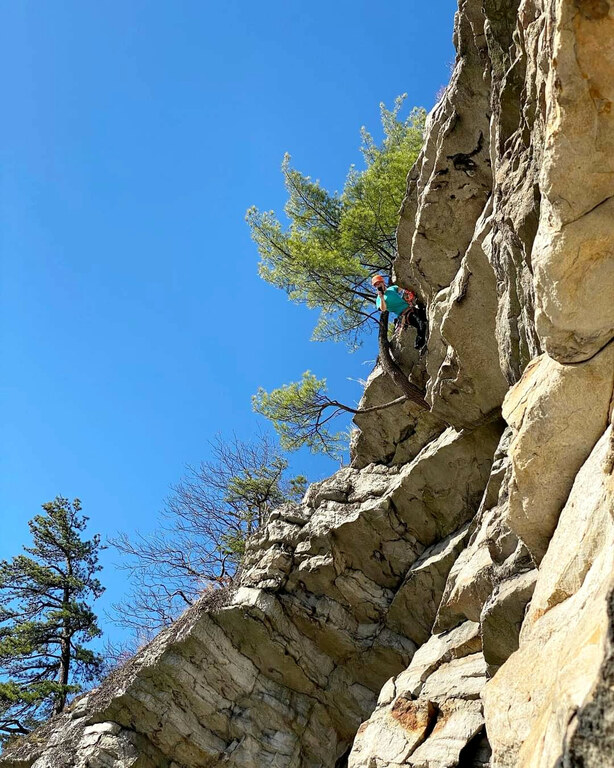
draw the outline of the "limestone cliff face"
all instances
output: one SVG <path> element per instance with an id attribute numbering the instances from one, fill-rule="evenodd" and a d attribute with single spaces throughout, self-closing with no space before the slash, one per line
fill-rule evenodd
<path id="1" fill-rule="evenodd" d="M 454 768 L 594 768 L 614 765 L 614 429 L 612 422 L 614 371 L 614 0 L 461 0 L 454 29 L 458 56 L 449 87 L 429 117 L 425 148 L 410 174 L 398 232 L 397 276 L 402 285 L 418 286 L 429 306 L 430 334 L 427 358 L 416 357 L 411 330 L 394 353 L 414 382 L 426 388 L 431 413 L 407 404 L 358 418 L 352 445 L 352 466 L 311 487 L 302 504 L 277 510 L 251 544 L 239 585 L 215 606 L 203 600 L 101 686 L 0 761 L 2 768 L 194 768 L 223 765 L 238 768 Z M 368 406 L 397 395 L 378 367 L 369 378 L 363 401 Z"/>

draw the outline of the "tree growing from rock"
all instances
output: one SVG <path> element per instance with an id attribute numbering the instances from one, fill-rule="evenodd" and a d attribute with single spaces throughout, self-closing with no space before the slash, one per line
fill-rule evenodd
<path id="1" fill-rule="evenodd" d="M 378 320 L 373 308 L 373 294 L 369 277 L 376 271 L 390 276 L 396 254 L 395 237 L 399 209 L 404 196 L 407 174 L 417 157 L 422 145 L 425 114 L 424 109 L 413 109 L 405 120 L 399 117 L 405 98 L 398 97 L 392 110 L 380 105 L 384 138 L 379 146 L 365 127 L 361 129 L 364 169 L 350 168 L 342 193 L 329 193 L 320 183 L 292 168 L 289 154 L 284 157 L 282 168 L 288 199 L 284 212 L 290 224 L 285 228 L 274 211 L 260 211 L 255 207 L 249 208 L 246 218 L 260 255 L 259 271 L 263 279 L 286 292 L 291 300 L 319 310 L 319 318 L 313 334 L 313 340 L 344 340 L 352 349 L 359 345 L 366 330 Z"/>
<path id="2" fill-rule="evenodd" d="M 380 407 L 387 407 L 410 398 L 426 407 L 421 392 L 411 385 L 391 357 L 388 344 L 388 313 L 378 317 L 369 278 L 374 272 L 390 276 L 396 252 L 395 235 L 399 210 L 405 191 L 407 173 L 416 160 L 422 145 L 425 114 L 424 109 L 414 109 L 404 120 L 399 117 L 406 96 L 400 96 L 391 111 L 380 105 L 384 138 L 379 146 L 363 126 L 361 150 L 365 166 L 361 171 L 351 166 L 342 194 L 325 190 L 320 183 L 292 168 L 289 155 L 285 156 L 282 167 L 288 198 L 284 211 L 289 224 L 286 228 L 273 211 L 263 212 L 252 206 L 247 213 L 247 220 L 260 255 L 259 273 L 268 282 L 284 290 L 292 300 L 320 311 L 312 340 L 345 341 L 353 351 L 360 345 L 365 334 L 379 322 L 380 361 L 385 355 L 384 367 L 399 387 L 399 399 Z M 325 381 L 306 371 L 301 380 L 268 392 L 261 388 L 253 399 L 254 409 L 268 417 L 278 432 L 284 448 L 290 450 L 305 446 L 337 458 L 344 443 L 343 433 L 330 431 L 330 422 L 342 412 L 363 413 L 327 396 Z"/>
<path id="3" fill-rule="evenodd" d="M 96 680 L 101 668 L 102 658 L 86 646 L 101 634 L 91 603 L 103 594 L 104 590 L 96 574 L 102 569 L 97 560 L 101 547 L 99 534 L 84 540 L 83 535 L 88 518 L 81 514 L 81 502 L 59 496 L 42 506 L 44 511 L 29 522 L 33 544 L 11 560 L 0 560 L 0 737 L 4 740 L 16 734 L 26 734 L 40 721 L 63 710 L 70 696 Z"/>
<path id="4" fill-rule="evenodd" d="M 380 320 L 379 348 L 381 364 L 402 392 L 399 397 L 380 405 L 360 408 L 354 408 L 328 396 L 326 379 L 319 379 L 309 371 L 305 372 L 300 381 L 285 385 L 268 392 L 261 387 L 253 397 L 253 409 L 269 419 L 279 435 L 282 447 L 288 451 L 293 451 L 306 446 L 313 452 L 320 452 L 336 460 L 340 459 L 346 443 L 345 433 L 330 431 L 329 423 L 343 413 L 364 414 L 383 410 L 409 400 L 425 409 L 429 409 L 422 392 L 409 381 L 392 358 L 386 338 L 387 331 L 388 313 L 384 312 Z"/>
<path id="5" fill-rule="evenodd" d="M 270 438 L 261 434 L 253 441 L 225 440 L 218 436 L 210 444 L 213 459 L 187 469 L 185 476 L 174 486 L 161 514 L 159 527 L 150 534 L 121 534 L 110 541 L 125 558 L 118 565 L 130 574 L 133 588 L 126 601 L 114 605 L 114 622 L 135 632 L 137 644 L 148 639 L 160 629 L 171 624 L 183 610 L 212 588 L 229 585 L 240 565 L 248 538 L 258 530 L 273 509 L 283 504 L 300 500 L 306 488 L 306 478 L 288 475 L 288 462 Z"/>

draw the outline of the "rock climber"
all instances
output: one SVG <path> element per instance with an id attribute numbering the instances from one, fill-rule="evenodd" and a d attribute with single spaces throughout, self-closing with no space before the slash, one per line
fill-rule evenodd
<path id="1" fill-rule="evenodd" d="M 395 285 L 386 287 L 386 282 L 384 277 L 380 275 L 375 275 L 370 282 L 377 292 L 376 305 L 379 311 L 390 311 L 397 315 L 395 325 L 402 331 L 410 324 L 416 328 L 416 335 L 415 348 L 421 350 L 425 349 L 428 326 L 425 308 L 413 291 L 403 289 Z"/>

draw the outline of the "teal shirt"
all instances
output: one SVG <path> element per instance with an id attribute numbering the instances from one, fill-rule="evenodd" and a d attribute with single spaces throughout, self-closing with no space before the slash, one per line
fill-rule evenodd
<path id="1" fill-rule="evenodd" d="M 388 287 L 384 294 L 388 310 L 394 313 L 398 316 L 409 307 L 409 304 L 402 298 L 396 285 L 393 285 Z M 381 298 L 379 294 L 376 299 L 376 305 L 378 309 L 381 309 Z"/>

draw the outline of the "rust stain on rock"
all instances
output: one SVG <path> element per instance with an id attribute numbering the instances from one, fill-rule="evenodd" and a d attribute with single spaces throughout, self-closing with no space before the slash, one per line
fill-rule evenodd
<path id="1" fill-rule="evenodd" d="M 600 114 L 604 113 L 609 114 L 612 108 L 612 102 L 603 96 L 599 90 L 595 85 L 591 85 L 589 89 L 589 93 L 592 99 L 595 104 L 597 111 Z"/>
<path id="2" fill-rule="evenodd" d="M 392 715 L 406 730 L 414 732 L 426 732 L 431 722 L 436 714 L 436 709 L 433 703 L 427 700 L 413 700 L 403 697 L 399 697 L 395 702 L 392 708 Z"/>

